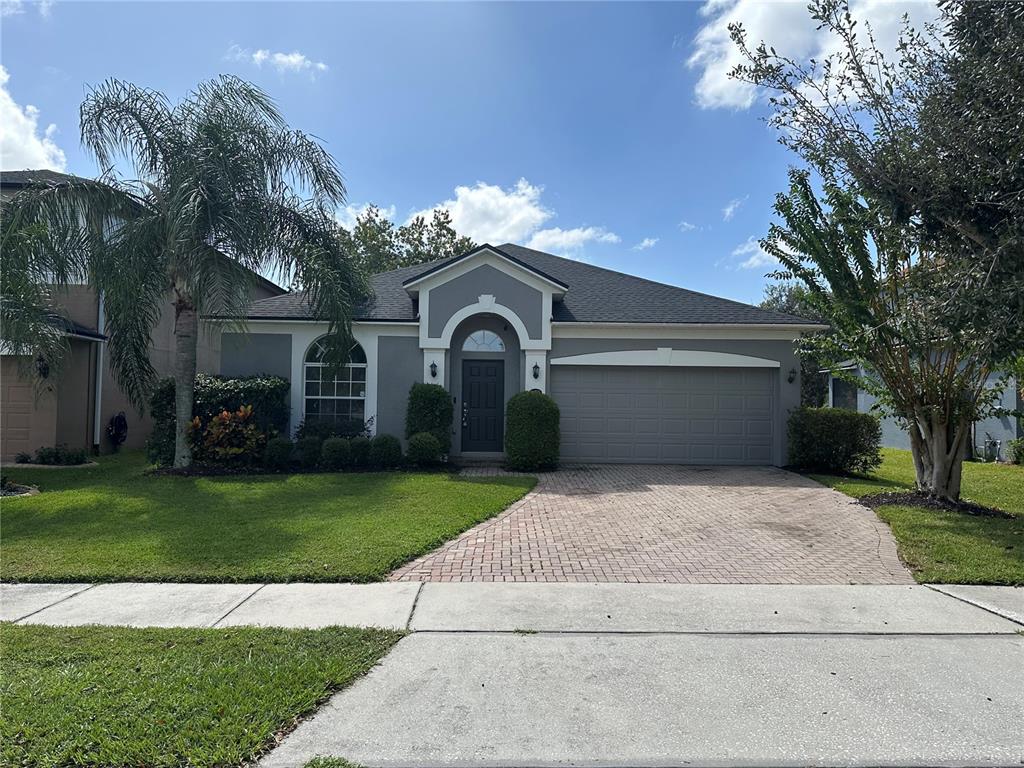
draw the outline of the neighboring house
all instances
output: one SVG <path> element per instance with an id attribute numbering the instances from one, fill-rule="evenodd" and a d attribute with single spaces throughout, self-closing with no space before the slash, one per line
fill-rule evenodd
<path id="1" fill-rule="evenodd" d="M 1024 436 L 1024 427 L 1019 419 L 1010 412 L 1024 410 L 1018 381 L 1011 376 L 999 393 L 998 407 L 1004 412 L 979 421 L 974 424 L 972 444 L 975 456 L 1002 460 L 1007 458 L 1007 441 Z M 828 405 L 863 412 L 871 412 L 878 402 L 876 397 L 852 383 L 828 373 Z M 908 434 L 891 415 L 881 418 L 882 446 L 910 450 L 910 440 Z M 850 363 L 841 367 L 859 377 L 864 376 L 860 366 Z M 999 384 L 1000 375 L 994 374 L 989 377 L 987 385 L 991 389 Z"/>
<path id="2" fill-rule="evenodd" d="M 105 321 L 102 300 L 89 285 L 74 285 L 55 292 L 55 313 L 68 338 L 69 352 L 59 375 L 51 373 L 40 391 L 35 390 L 18 359 L 0 350 L 0 460 L 9 461 L 19 452 L 31 453 L 40 447 L 65 444 L 72 448 L 108 450 L 110 446 L 105 434 L 106 427 L 117 413 L 124 412 L 129 426 L 126 447 L 141 447 L 150 433 L 151 421 L 133 408 L 112 375 L 106 350 Z M 151 361 L 160 376 L 171 376 L 173 359 L 173 306 L 169 297 L 152 337 Z M 73 177 L 47 170 L 0 172 L 0 198 L 7 199 L 30 184 L 58 184 Z M 214 373 L 218 371 L 220 360 L 220 338 L 215 327 L 199 336 L 198 369 Z M 261 277 L 255 293 L 260 298 L 281 295 L 284 290 Z"/>
<path id="3" fill-rule="evenodd" d="M 561 408 L 562 457 L 565 461 L 780 465 L 786 463 L 786 417 L 800 400 L 799 364 L 793 343 L 803 332 L 824 328 L 812 321 L 662 284 L 507 243 L 499 247 L 483 245 L 460 257 L 376 275 L 371 279 L 373 295 L 358 311 L 352 328 L 358 345 L 343 372 L 331 378 L 321 363 L 318 341 L 328 330 L 325 319 L 312 316 L 301 292 L 255 301 L 248 312 L 248 334 L 222 333 L 220 372 L 226 375 L 276 374 L 291 379 L 292 430 L 304 419 L 373 419 L 373 431 L 403 436 L 408 392 L 414 382 L 440 383 L 450 391 L 455 406 L 454 457 L 498 458 L 503 452 L 505 404 L 514 393 L 534 389 L 549 393 Z"/>

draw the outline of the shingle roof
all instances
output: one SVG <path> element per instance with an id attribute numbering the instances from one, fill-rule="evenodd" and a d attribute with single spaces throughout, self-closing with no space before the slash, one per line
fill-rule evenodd
<path id="1" fill-rule="evenodd" d="M 28 170 L 6 171 L 0 172 L 0 187 L 23 187 L 32 184 L 55 184 L 72 180 L 78 177 L 57 172 L 47 169 L 39 169 L 35 170 Z"/>
<path id="2" fill-rule="evenodd" d="M 699 324 L 770 324 L 819 325 L 814 321 L 668 285 L 512 244 L 506 244 L 496 248 L 517 261 L 569 287 L 563 299 L 554 301 L 552 319 L 556 322 L 603 323 Z M 402 283 L 455 260 L 447 259 L 374 275 L 370 281 L 373 297 L 356 312 L 356 320 L 415 321 L 416 315 L 415 304 Z M 247 317 L 253 319 L 314 320 L 302 291 L 253 302 Z"/>

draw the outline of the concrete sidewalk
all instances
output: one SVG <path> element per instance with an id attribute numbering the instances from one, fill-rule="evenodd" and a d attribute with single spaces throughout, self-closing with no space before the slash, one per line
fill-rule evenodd
<path id="1" fill-rule="evenodd" d="M 367 766 L 455 768 L 570 765 L 583 766 L 1020 766 L 1024 750 L 1024 589 L 971 587 L 610 584 L 385 584 L 200 585 L 196 584 L 0 585 L 1 618 L 22 623 L 210 626 L 269 625 L 300 627 L 334 624 L 389 626 L 413 630 L 377 668 L 329 701 L 261 761 L 263 768 L 300 768 L 316 755 L 337 756 Z"/>
<path id="2" fill-rule="evenodd" d="M 865 634 L 1008 634 L 1024 628 L 1024 589 L 1005 587 L 943 587 L 880 585 L 740 585 L 431 583 L 395 582 L 368 584 L 186 584 L 164 583 L 66 584 L 0 584 L 0 620 L 55 625 L 93 624 L 170 627 L 279 626 L 283 627 L 376 626 L 426 632 L 738 633 Z"/>

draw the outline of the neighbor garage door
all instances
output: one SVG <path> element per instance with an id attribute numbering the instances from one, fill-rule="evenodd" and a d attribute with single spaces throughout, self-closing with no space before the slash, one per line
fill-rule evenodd
<path id="1" fill-rule="evenodd" d="M 570 461 L 718 464 L 772 464 L 774 380 L 778 371 L 766 368 L 615 367 L 552 366 L 550 393 L 561 408 L 562 459 Z"/>

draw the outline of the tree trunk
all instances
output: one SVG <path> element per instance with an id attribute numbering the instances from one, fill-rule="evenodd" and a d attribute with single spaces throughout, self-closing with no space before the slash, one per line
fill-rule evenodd
<path id="1" fill-rule="evenodd" d="M 917 486 L 919 490 L 936 497 L 953 501 L 959 501 L 963 460 L 966 454 L 966 446 L 970 425 L 966 422 L 956 423 L 950 435 L 950 424 L 920 416 L 917 423 L 910 426 L 911 449 L 914 462 Z"/>
<path id="2" fill-rule="evenodd" d="M 175 355 L 173 368 L 175 385 L 175 417 L 176 418 L 174 468 L 184 468 L 190 466 L 192 461 L 191 449 L 188 438 L 188 432 L 192 419 L 197 351 L 197 312 L 191 301 L 179 295 L 175 303 Z"/>

